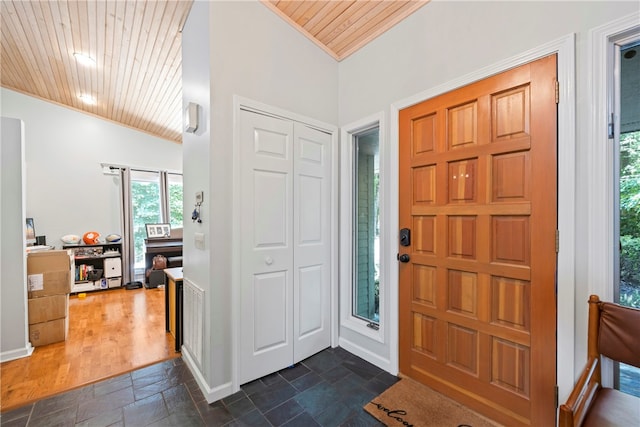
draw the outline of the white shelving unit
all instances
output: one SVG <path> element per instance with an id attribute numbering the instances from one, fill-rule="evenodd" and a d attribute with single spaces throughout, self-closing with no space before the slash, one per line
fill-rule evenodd
<path id="1" fill-rule="evenodd" d="M 62 249 L 70 249 L 74 252 L 75 270 L 75 280 L 72 289 L 72 293 L 87 292 L 119 287 L 122 286 L 122 268 L 121 247 L 121 243 L 102 243 L 104 244 L 84 245 L 64 245 Z"/>

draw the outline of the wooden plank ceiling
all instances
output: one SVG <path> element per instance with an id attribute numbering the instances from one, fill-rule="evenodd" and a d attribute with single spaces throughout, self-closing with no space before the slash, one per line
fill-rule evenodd
<path id="1" fill-rule="evenodd" d="M 2 0 L 0 8 L 1 21 L 0 86 L 99 116 L 171 141 L 182 142 L 181 41 L 180 31 L 191 7 L 192 0 L 177 1 L 135 0 L 124 1 L 108 0 L 38 1 Z M 424 0 L 293 1 L 289 0 L 261 0 L 263 4 L 283 18 L 337 60 L 342 60 L 428 2 Z M 74 57 L 73 53 L 85 53 L 96 62 L 84 67 Z M 84 94 L 89 95 L 95 102 L 89 105 L 78 97 Z"/>
<path id="2" fill-rule="evenodd" d="M 428 2 L 423 0 L 374 0 L 306 1 L 284 0 L 269 0 L 264 3 L 325 50 L 337 60 L 342 60 L 414 12 Z"/>

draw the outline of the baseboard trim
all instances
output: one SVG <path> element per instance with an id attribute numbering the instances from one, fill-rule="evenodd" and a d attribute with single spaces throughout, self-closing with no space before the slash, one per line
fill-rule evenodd
<path id="1" fill-rule="evenodd" d="M 212 388 L 209 386 L 200 369 L 195 362 L 193 357 L 184 345 L 182 348 L 182 357 L 193 375 L 200 389 L 203 393 L 208 403 L 210 404 L 228 396 L 233 394 L 233 389 L 231 381 Z"/>
<path id="2" fill-rule="evenodd" d="M 34 348 L 29 341 L 26 346 L 22 348 L 6 351 L 0 353 L 0 362 L 4 363 L 5 362 L 31 356 L 34 350 Z"/>
<path id="3" fill-rule="evenodd" d="M 383 358 L 360 346 L 340 336 L 339 341 L 339 346 L 345 350 L 359 357 L 393 375 L 397 375 L 397 373 L 391 368 L 391 364 L 390 360 Z"/>

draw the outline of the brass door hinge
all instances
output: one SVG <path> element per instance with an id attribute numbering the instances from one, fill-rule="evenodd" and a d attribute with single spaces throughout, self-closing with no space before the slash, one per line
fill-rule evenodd
<path id="1" fill-rule="evenodd" d="M 556 229 L 555 236 L 555 243 L 556 253 L 559 253 L 559 231 L 560 230 Z"/>
<path id="2" fill-rule="evenodd" d="M 559 406 L 559 389 L 558 385 L 556 385 L 554 386 L 555 400 L 555 408 L 558 408 Z"/>
<path id="3" fill-rule="evenodd" d="M 555 80 L 555 101 L 557 105 L 559 102 L 560 93 L 559 82 L 558 80 Z"/>

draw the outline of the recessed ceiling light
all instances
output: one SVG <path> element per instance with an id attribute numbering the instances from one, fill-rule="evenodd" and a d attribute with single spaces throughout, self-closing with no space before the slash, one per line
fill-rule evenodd
<path id="1" fill-rule="evenodd" d="M 83 65 L 88 66 L 95 66 L 96 64 L 96 60 L 91 57 L 87 55 L 80 53 L 75 53 L 73 54 L 77 61 Z"/>
<path id="2" fill-rule="evenodd" d="M 90 95 L 86 94 L 82 94 L 77 97 L 81 100 L 86 104 L 90 105 L 94 105 L 96 104 L 96 100 Z"/>

